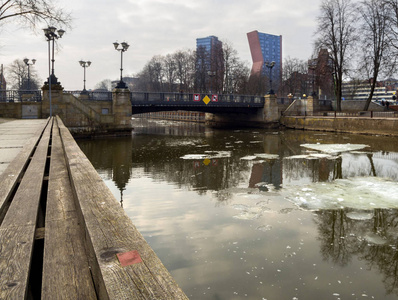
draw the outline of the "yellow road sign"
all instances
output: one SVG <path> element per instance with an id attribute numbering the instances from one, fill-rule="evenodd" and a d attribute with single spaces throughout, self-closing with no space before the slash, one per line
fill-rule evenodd
<path id="1" fill-rule="evenodd" d="M 206 95 L 203 99 L 203 101 L 206 105 L 211 101 L 209 97 Z"/>

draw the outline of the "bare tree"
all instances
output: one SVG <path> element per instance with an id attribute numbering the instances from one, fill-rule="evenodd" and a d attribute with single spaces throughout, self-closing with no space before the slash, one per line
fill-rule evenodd
<path id="1" fill-rule="evenodd" d="M 112 81 L 109 79 L 105 79 L 95 85 L 95 89 L 98 90 L 103 90 L 112 91 Z"/>
<path id="2" fill-rule="evenodd" d="M 391 31 L 391 19 L 390 15 L 391 11 L 389 7 L 384 0 L 365 0 L 361 3 L 360 10 L 362 16 L 361 31 L 361 45 L 363 57 L 361 61 L 360 69 L 365 72 L 370 80 L 370 92 L 364 107 L 364 111 L 368 110 L 370 103 L 372 99 L 379 75 L 382 72 L 387 75 L 391 75 L 395 65 L 394 61 L 395 57 L 391 52 L 391 45 L 390 41 Z"/>
<path id="3" fill-rule="evenodd" d="M 165 56 L 155 56 L 147 63 L 141 72 L 137 74 L 138 80 L 135 88 L 142 91 L 148 91 L 159 92 L 165 90 L 172 92 L 182 91 L 185 92 L 207 92 L 211 89 L 215 92 L 242 92 L 246 90 L 250 70 L 243 62 L 239 61 L 236 50 L 234 50 L 230 44 L 225 43 L 222 48 L 218 48 L 214 50 L 214 57 L 210 60 L 210 55 L 204 46 L 197 51 L 189 50 L 184 51 L 180 50 Z"/>
<path id="4" fill-rule="evenodd" d="M 138 74 L 139 81 L 138 79 L 137 88 L 138 90 L 154 92 L 163 92 L 164 80 L 165 77 L 164 72 L 164 57 L 159 55 L 154 57 L 144 66 L 143 70 Z"/>
<path id="5" fill-rule="evenodd" d="M 357 29 L 356 31 L 357 11 L 354 4 L 349 0 L 323 0 L 321 7 L 321 14 L 318 20 L 318 27 L 316 32 L 318 36 L 316 43 L 317 50 L 324 48 L 328 49 L 333 63 L 333 67 L 334 87 L 336 99 L 336 109 L 341 112 L 342 89 L 343 77 L 347 72 L 352 53 L 358 39 Z"/>
<path id="6" fill-rule="evenodd" d="M 6 22 L 13 20 L 19 23 L 23 26 L 27 26 L 35 30 L 38 25 L 42 23 L 63 25 L 68 26 L 71 21 L 71 16 L 69 12 L 57 6 L 55 1 L 51 0 L 0 0 L 0 26 Z"/>
<path id="7" fill-rule="evenodd" d="M 167 86 L 167 91 L 170 92 L 176 91 L 175 90 L 176 79 L 177 73 L 176 74 L 177 67 L 176 63 L 173 56 L 174 55 L 169 54 L 167 54 L 163 59 L 163 66 L 165 78 L 165 83 Z"/>
<path id="8" fill-rule="evenodd" d="M 192 92 L 194 83 L 195 65 L 195 56 L 194 52 L 190 50 L 182 51 L 181 50 L 174 53 L 173 55 L 176 65 L 176 79 L 179 84 L 179 91 Z"/>
<path id="9" fill-rule="evenodd" d="M 288 57 L 284 59 L 283 66 L 282 79 L 281 92 L 284 97 L 290 94 L 294 95 L 295 97 L 299 97 L 304 94 L 309 92 L 307 90 L 308 76 L 307 71 L 308 69 L 306 61 L 295 58 Z"/>
<path id="10" fill-rule="evenodd" d="M 251 69 L 248 65 L 248 64 L 241 61 L 237 61 L 235 66 L 232 70 L 231 76 L 232 78 L 232 88 L 231 93 L 243 94 L 247 94 L 248 92 L 247 88 L 250 75 Z"/>
<path id="11" fill-rule="evenodd" d="M 7 82 L 10 84 L 12 89 L 21 90 L 38 90 L 40 84 L 40 80 L 35 69 L 31 66 L 28 75 L 28 67 L 23 60 L 17 59 L 7 67 Z"/>
<path id="12" fill-rule="evenodd" d="M 231 43 L 227 41 L 223 41 L 223 56 L 224 76 L 223 91 L 229 93 L 235 93 L 239 90 L 245 89 L 243 85 L 247 83 L 250 72 L 249 67 L 239 60 L 238 53 L 236 49 L 234 49 Z"/>
<path id="13" fill-rule="evenodd" d="M 390 24 L 391 26 L 390 31 L 390 40 L 391 46 L 396 50 L 394 51 L 398 52 L 398 0 L 384 0 L 384 1 L 391 13 L 390 20 Z"/>

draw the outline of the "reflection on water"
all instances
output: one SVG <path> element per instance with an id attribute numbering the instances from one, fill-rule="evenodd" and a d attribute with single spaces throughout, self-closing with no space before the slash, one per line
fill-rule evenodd
<path id="1" fill-rule="evenodd" d="M 395 299 L 398 295 L 398 228 L 398 141 L 386 137 L 295 131 L 229 130 L 215 131 L 198 124 L 163 122 L 150 122 L 138 119 L 131 137 L 110 139 L 78 141 L 81 147 L 133 221 L 190 299 L 356 299 L 360 298 Z"/>

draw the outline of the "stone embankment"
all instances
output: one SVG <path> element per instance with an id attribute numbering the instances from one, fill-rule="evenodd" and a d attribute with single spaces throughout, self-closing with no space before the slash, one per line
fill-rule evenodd
<path id="1" fill-rule="evenodd" d="M 386 118 L 364 117 L 339 117 L 317 116 L 283 116 L 280 121 L 283 126 L 287 128 L 309 130 L 339 132 L 366 134 L 377 135 L 398 136 L 398 118 Z"/>

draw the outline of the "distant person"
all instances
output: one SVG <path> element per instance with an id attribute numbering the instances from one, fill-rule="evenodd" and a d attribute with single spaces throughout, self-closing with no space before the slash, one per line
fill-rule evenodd
<path id="1" fill-rule="evenodd" d="M 386 105 L 388 111 L 389 108 L 389 101 L 386 101 Z"/>
<path id="2" fill-rule="evenodd" d="M 385 101 L 383 99 L 381 102 L 382 107 L 383 106 L 385 106 Z"/>

